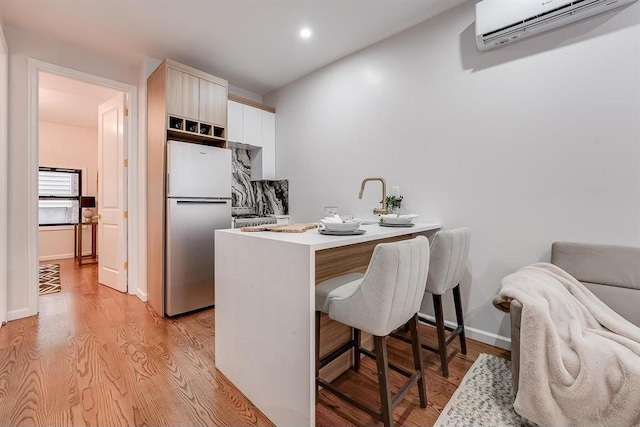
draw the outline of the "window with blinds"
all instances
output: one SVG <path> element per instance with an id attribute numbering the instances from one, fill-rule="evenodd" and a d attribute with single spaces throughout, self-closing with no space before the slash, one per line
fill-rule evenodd
<path id="1" fill-rule="evenodd" d="M 79 223 L 80 217 L 81 173 L 82 170 L 45 167 L 39 167 L 39 223 L 41 226 L 62 225 L 71 225 Z"/>

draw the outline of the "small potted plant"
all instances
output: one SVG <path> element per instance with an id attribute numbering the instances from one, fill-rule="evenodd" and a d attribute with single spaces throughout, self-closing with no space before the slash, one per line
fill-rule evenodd
<path id="1" fill-rule="evenodd" d="M 385 202 L 388 213 L 393 214 L 400 214 L 400 210 L 402 201 L 403 200 L 403 196 L 397 196 L 393 195 L 391 196 L 387 196 Z"/>

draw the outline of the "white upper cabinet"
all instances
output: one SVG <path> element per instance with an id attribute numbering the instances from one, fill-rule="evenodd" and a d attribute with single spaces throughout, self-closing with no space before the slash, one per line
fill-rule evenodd
<path id="1" fill-rule="evenodd" d="M 230 100 L 227 105 L 228 119 L 228 142 L 237 143 L 250 150 L 251 166 L 251 180 L 276 180 L 275 165 L 275 127 L 276 115 L 272 112 Z"/>
<path id="2" fill-rule="evenodd" d="M 251 150 L 250 154 L 251 164 L 251 180 L 272 180 L 276 179 L 275 166 L 275 114 L 261 110 L 261 121 L 262 147 Z"/>
<path id="3" fill-rule="evenodd" d="M 276 179 L 275 166 L 275 156 L 276 152 L 275 139 L 275 125 L 276 117 L 274 113 L 262 111 L 262 179 L 270 179 L 268 180 Z"/>
<path id="4" fill-rule="evenodd" d="M 262 110 L 248 105 L 242 105 L 243 111 L 243 143 L 251 145 L 255 147 L 262 147 Z"/>
<path id="5" fill-rule="evenodd" d="M 233 101 L 229 100 L 227 103 L 227 137 L 228 141 L 242 143 L 244 139 L 243 136 L 243 104 Z"/>
<path id="6" fill-rule="evenodd" d="M 263 113 L 273 114 L 261 109 L 234 101 L 228 100 L 227 105 L 228 123 L 227 121 L 228 129 L 227 137 L 228 141 L 249 145 L 257 148 L 263 146 Z"/>

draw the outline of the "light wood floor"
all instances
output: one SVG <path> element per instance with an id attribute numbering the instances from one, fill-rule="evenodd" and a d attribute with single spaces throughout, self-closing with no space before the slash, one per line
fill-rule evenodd
<path id="1" fill-rule="evenodd" d="M 97 284 L 97 266 L 75 267 L 71 260 L 61 260 L 61 267 L 62 292 L 40 297 L 40 316 L 10 322 L 0 329 L 0 425 L 66 425 L 125 426 L 271 425 L 270 421 L 253 405 L 214 367 L 214 309 L 172 319 L 163 319 L 156 316 L 136 297 L 123 294 Z M 395 411 L 395 422 L 404 425 L 432 425 L 466 372 L 481 351 L 508 358 L 508 352 L 469 340 L 469 355 L 455 357 L 450 364 L 451 375 L 447 380 L 438 375 L 434 356 L 425 352 L 429 407 L 425 410 L 419 408 L 416 388 Z M 371 417 L 321 391 L 317 413 L 317 424 L 322 426 L 373 425 Z M 365 358 L 360 373 L 347 372 L 335 382 L 348 391 L 354 391 L 372 404 L 378 401 L 375 364 Z M 410 367 L 409 345 L 396 340 L 389 340 L 390 358 Z M 433 343 L 434 335 L 429 328 L 423 327 L 424 339 Z M 403 378 L 393 375 L 394 387 L 398 388 Z"/>

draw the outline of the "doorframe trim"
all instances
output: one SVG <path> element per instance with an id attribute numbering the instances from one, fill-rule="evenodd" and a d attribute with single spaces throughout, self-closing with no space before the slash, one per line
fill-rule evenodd
<path id="1" fill-rule="evenodd" d="M 8 261 L 7 257 L 8 253 L 8 160 L 8 47 L 3 32 L 2 27 L 0 27 L 0 326 L 8 320 Z"/>
<path id="2" fill-rule="evenodd" d="M 84 72 L 38 60 L 33 58 L 28 58 L 28 128 L 27 137 L 28 147 L 27 151 L 28 169 L 28 253 L 28 316 L 38 314 L 38 180 L 39 114 L 38 110 L 39 102 L 39 72 L 51 73 L 118 90 L 126 94 L 129 114 L 127 157 L 128 161 L 127 180 L 127 207 L 128 211 L 127 228 L 127 260 L 129 267 L 127 274 L 127 293 L 136 295 L 137 289 L 137 256 L 130 256 L 137 253 L 138 213 L 138 196 L 137 192 L 138 170 L 137 159 L 138 139 L 138 94 L 136 86 Z"/>

